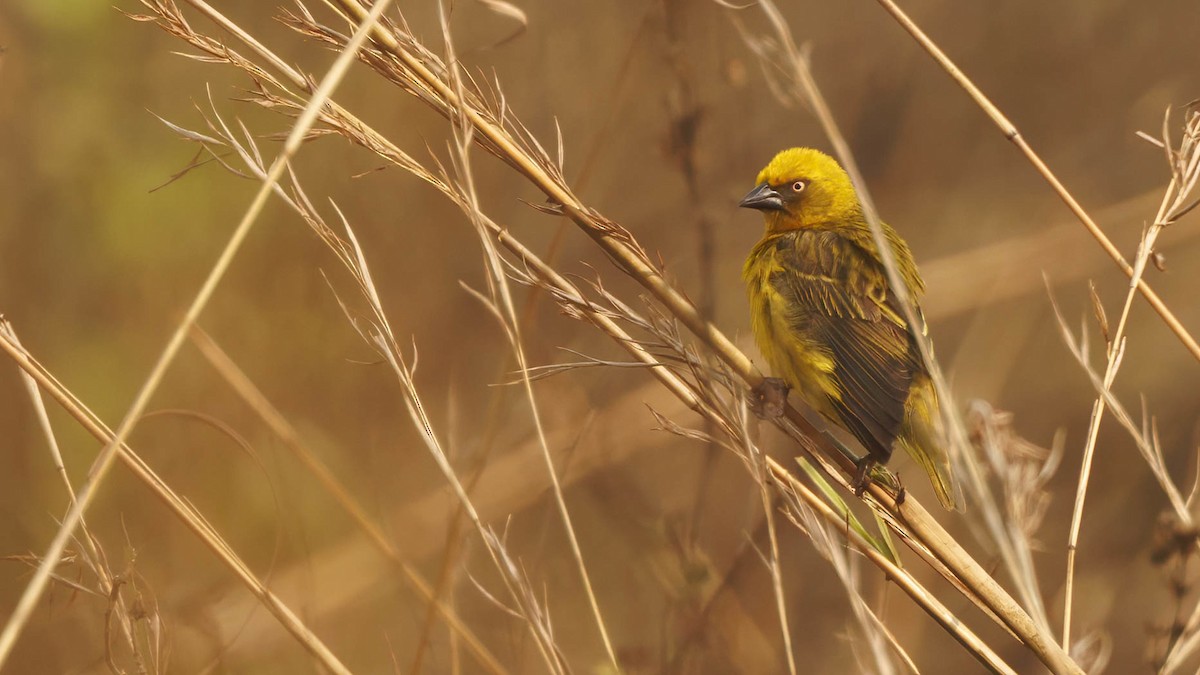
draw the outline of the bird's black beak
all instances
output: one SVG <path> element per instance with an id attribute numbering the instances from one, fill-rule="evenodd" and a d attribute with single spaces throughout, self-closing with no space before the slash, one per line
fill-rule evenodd
<path id="1" fill-rule="evenodd" d="M 786 210 L 781 195 L 767 183 L 764 182 L 756 187 L 739 203 L 739 207 L 749 208 L 764 211 L 782 211 Z"/>

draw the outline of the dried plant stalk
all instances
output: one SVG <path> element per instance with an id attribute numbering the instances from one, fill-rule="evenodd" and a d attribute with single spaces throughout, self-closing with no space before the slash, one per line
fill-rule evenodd
<path id="1" fill-rule="evenodd" d="M 366 511 L 352 493 L 305 443 L 302 436 L 245 373 L 212 338 L 196 325 L 191 334 L 192 341 L 213 368 L 263 421 L 343 509 L 363 532 L 374 547 L 397 566 L 406 582 L 431 605 L 431 610 L 438 612 L 454 632 L 459 635 L 481 667 L 492 673 L 506 673 L 506 669 L 455 611 L 436 596 L 428 581 L 404 558 L 381 528 L 371 520 Z"/>
<path id="2" fill-rule="evenodd" d="M 1086 496 L 1101 422 L 1107 407 L 1107 398 L 1125 353 L 1128 320 L 1143 274 L 1152 255 L 1160 232 L 1193 207 L 1188 202 L 1200 178 L 1200 112 L 1192 108 L 1185 113 L 1183 136 L 1177 149 L 1171 148 L 1168 129 L 1170 114 L 1169 108 L 1164 116 L 1162 140 L 1156 143 L 1165 149 L 1172 177 L 1164 194 L 1155 218 L 1143 232 L 1132 269 L 1130 285 L 1115 330 L 1109 335 L 1107 319 L 1093 289 L 1093 303 L 1107 347 L 1105 371 L 1100 384 L 1099 393 L 1093 405 L 1072 515 L 1067 547 L 1067 562 L 1062 639 L 1064 646 L 1069 645 L 1071 625 L 1076 554 Z M 1162 469 L 1156 473 L 1183 522 L 1190 524 L 1193 519 Z"/>
<path id="3" fill-rule="evenodd" d="M 293 127 L 269 174 L 160 355 L 112 437 L 104 439 L 105 446 L 97 457 L 89 477 L 56 534 L 0 636 L 0 668 L 5 663 L 47 584 L 53 569 L 100 486 L 119 455 L 123 456 L 122 447 L 141 417 L 194 324 L 210 299 L 256 221 L 257 217 L 292 155 L 297 151 L 332 91 L 336 88 L 370 31 L 391 0 L 379 0 L 368 13 L 364 13 L 360 25 L 328 73 L 300 118 Z M 297 621 L 289 626 L 319 660 L 334 672 L 348 672 L 333 654 Z M 281 618 L 290 616 L 290 611 L 280 613 Z"/>
<path id="4" fill-rule="evenodd" d="M 911 18 L 892 0 L 877 0 L 980 107 L 1000 130 L 1023 154 L 1108 255 L 1126 275 L 1193 357 L 1200 361 L 1200 346 L 1165 303 L 1135 271 L 1117 248 L 1036 153 L 1014 125 Z"/>
<path id="5" fill-rule="evenodd" d="M 271 614 L 320 662 L 334 673 L 350 673 L 320 639 L 298 618 L 294 612 L 259 579 L 212 526 L 185 500 L 177 494 L 126 444 L 122 443 L 118 447 L 116 455 L 136 477 L 154 492 L 172 511 L 235 575 Z M 86 431 L 103 444 L 112 444 L 116 435 L 28 353 L 10 341 L 6 334 L 0 332 L 0 348 L 26 373 L 35 379 L 40 387 L 67 411 Z"/>

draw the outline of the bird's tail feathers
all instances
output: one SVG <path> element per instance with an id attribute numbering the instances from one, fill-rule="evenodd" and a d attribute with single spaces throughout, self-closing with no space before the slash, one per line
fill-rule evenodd
<path id="1" fill-rule="evenodd" d="M 956 481 L 944 437 L 936 394 L 931 382 L 923 386 L 914 387 L 908 401 L 904 427 L 898 440 L 904 449 L 922 468 L 929 477 L 937 498 L 946 509 L 962 511 L 965 503 L 961 485 Z"/>

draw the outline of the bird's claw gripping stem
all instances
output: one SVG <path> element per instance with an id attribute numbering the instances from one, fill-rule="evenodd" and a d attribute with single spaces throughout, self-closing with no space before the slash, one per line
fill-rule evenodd
<path id="1" fill-rule="evenodd" d="M 858 460 L 854 478 L 851 486 L 854 490 L 855 496 L 861 498 L 863 494 L 871 482 L 870 471 L 877 463 L 875 459 L 869 455 L 867 455 Z"/>
<path id="2" fill-rule="evenodd" d="M 761 419 L 772 419 L 783 416 L 790 387 L 783 379 L 774 377 L 765 377 L 760 384 L 752 389 L 753 398 L 751 406 L 752 412 Z"/>

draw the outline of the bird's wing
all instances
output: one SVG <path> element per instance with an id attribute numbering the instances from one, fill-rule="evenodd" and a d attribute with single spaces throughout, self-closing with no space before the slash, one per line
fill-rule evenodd
<path id="1" fill-rule="evenodd" d="M 771 276 L 772 283 L 793 310 L 789 319 L 792 330 L 829 350 L 835 366 L 834 375 L 841 396 L 831 402 L 845 427 L 877 458 L 886 461 L 904 420 L 905 406 L 913 378 L 922 367 L 913 339 L 892 295 L 888 291 L 883 272 L 866 261 L 851 242 L 836 238 L 824 242 L 818 251 L 806 246 L 781 247 L 777 251 L 779 265 Z"/>

